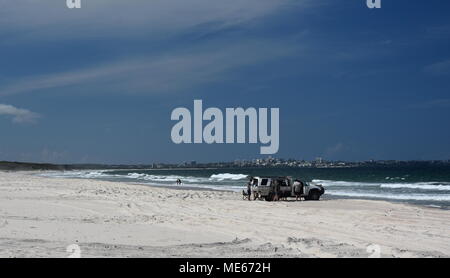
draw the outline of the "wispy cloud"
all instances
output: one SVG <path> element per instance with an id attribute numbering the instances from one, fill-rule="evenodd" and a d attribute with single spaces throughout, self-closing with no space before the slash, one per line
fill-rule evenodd
<path id="1" fill-rule="evenodd" d="M 415 109 L 433 109 L 446 108 L 450 107 L 450 99 L 448 98 L 444 99 L 436 99 L 432 100 L 417 104 L 411 105 L 410 108 Z"/>
<path id="2" fill-rule="evenodd" d="M 426 66 L 424 69 L 425 72 L 430 74 L 437 75 L 450 75 L 450 59 L 448 60 L 447 60 L 439 62 Z"/>
<path id="3" fill-rule="evenodd" d="M 450 24 L 445 24 L 443 25 L 431 26 L 425 29 L 426 38 L 433 39 L 448 39 L 450 36 Z"/>
<path id="4" fill-rule="evenodd" d="M 72 10 L 66 8 L 65 1 L 45 0 L 24 0 L 18 1 L 0 0 L 0 33 L 5 32 L 14 37 L 41 39 L 63 38 L 98 37 L 104 36 L 109 37 L 137 36 L 175 33 L 198 26 L 204 26 L 209 24 L 215 28 L 242 25 L 275 12 L 284 7 L 292 5 L 301 6 L 314 1 L 308 0 L 235 0 L 220 1 L 214 0 L 154 0 L 150 1 L 140 0 L 106 0 L 84 1 L 81 9 Z"/>
<path id="5" fill-rule="evenodd" d="M 205 0 L 154 0 L 150 1 L 138 0 L 106 0 L 84 1 L 81 9 L 67 9 L 63 0 L 59 4 L 52 0 L 28 0 L 14 1 L 0 0 L 0 35 L 4 38 L 0 44 L 10 44 L 39 43 L 43 40 L 74 41 L 87 41 L 91 38 L 121 39 L 121 43 L 137 38 L 149 41 L 175 41 L 192 31 L 212 32 L 232 26 L 246 27 L 286 8 L 293 7 L 301 11 L 318 2 L 310 0 L 231 0 L 227 1 Z M 3 79 L 0 85 L 0 96 L 69 87 L 74 87 L 83 91 L 98 92 L 153 93 L 178 91 L 229 78 L 233 70 L 250 65 L 291 55 L 298 46 L 287 38 L 271 41 L 264 38 L 237 36 L 225 38 L 221 41 L 199 40 L 192 44 L 184 42 L 173 43 L 171 49 L 154 49 L 130 56 L 107 57 L 108 62 L 97 62 L 95 66 L 70 68 L 65 71 L 52 72 L 48 67 L 45 74 L 13 76 L 9 75 Z"/>
<path id="6" fill-rule="evenodd" d="M 38 114 L 30 111 L 26 109 L 22 109 L 15 107 L 11 105 L 4 104 L 0 104 L 0 116 L 7 116 L 12 117 L 12 121 L 15 123 L 33 123 L 41 116 Z"/>
<path id="7" fill-rule="evenodd" d="M 342 143 L 340 142 L 334 145 L 334 146 L 327 148 L 324 154 L 326 158 L 332 158 L 344 151 L 346 148 L 346 146 Z"/>
<path id="8" fill-rule="evenodd" d="M 268 40 L 241 41 L 239 45 L 224 45 L 220 43 L 215 43 L 188 50 L 179 51 L 137 58 L 129 58 L 89 68 L 77 69 L 72 71 L 27 77 L 3 82 L 4 86 L 0 86 L 0 95 L 8 95 L 71 86 L 77 86 L 81 87 L 90 85 L 99 86 L 104 91 L 130 93 L 128 92 L 142 93 L 176 92 L 193 86 L 207 84 L 214 81 L 226 79 L 229 73 L 238 68 L 288 56 L 298 52 L 300 48 L 294 44 L 280 43 Z"/>

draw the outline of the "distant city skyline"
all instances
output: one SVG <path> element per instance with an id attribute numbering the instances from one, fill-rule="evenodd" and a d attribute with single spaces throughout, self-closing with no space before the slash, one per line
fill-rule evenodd
<path id="1" fill-rule="evenodd" d="M 382 1 L 382 9 L 367 9 L 366 1 L 326 0 L 234 0 L 226 1 L 196 0 L 134 1 L 83 1 L 81 9 L 68 9 L 65 2 L 24 0 L 5 3 L 0 12 L 0 160 L 55 163 L 84 163 L 133 164 L 230 161 L 260 157 L 260 144 L 174 144 L 171 139 L 171 112 L 178 107 L 192 108 L 194 99 L 202 99 L 205 107 L 216 107 L 222 110 L 228 107 L 279 107 L 279 148 L 274 157 L 312 160 L 318 156 L 328 160 L 362 161 L 369 160 L 446 160 L 450 158 L 450 130 L 447 126 L 450 116 L 450 2 L 437 0 L 423 1 Z"/>
<path id="2" fill-rule="evenodd" d="M 413 160 L 409 161 L 395 160 L 378 160 L 356 161 L 343 161 L 339 160 L 329 161 L 319 157 L 311 161 L 298 159 L 286 159 L 270 157 L 263 159 L 255 159 L 228 161 L 202 162 L 194 161 L 187 161 L 175 163 L 165 163 L 157 162 L 145 164 L 62 164 L 40 163 L 14 162 L 0 161 L 0 170 L 84 170 L 107 169 L 220 169 L 243 168 L 347 168 L 370 167 L 443 167 L 447 168 L 450 167 L 450 159 L 446 160 Z"/>

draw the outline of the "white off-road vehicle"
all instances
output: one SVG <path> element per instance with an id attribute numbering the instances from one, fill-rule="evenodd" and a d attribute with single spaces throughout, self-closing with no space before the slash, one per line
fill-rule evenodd
<path id="1" fill-rule="evenodd" d="M 306 200 L 319 200 L 322 195 L 324 194 L 325 190 L 322 185 L 311 182 L 304 182 L 300 180 L 294 180 L 290 177 L 256 176 L 258 177 L 249 177 L 250 181 L 246 188 L 250 187 L 250 192 L 244 190 L 244 195 L 251 197 L 255 200 L 258 199 L 263 199 L 267 201 L 274 201 L 289 197 L 303 198 Z"/>

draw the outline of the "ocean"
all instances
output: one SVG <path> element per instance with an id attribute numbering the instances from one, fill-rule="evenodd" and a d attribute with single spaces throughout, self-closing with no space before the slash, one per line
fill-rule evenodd
<path id="1" fill-rule="evenodd" d="M 312 181 L 322 184 L 326 191 L 323 198 L 350 198 L 384 200 L 410 203 L 447 209 L 450 208 L 450 166 L 395 166 L 387 167 L 327 168 L 248 168 L 206 169 L 175 169 L 163 170 L 159 169 L 141 170 L 91 170 L 56 172 L 46 172 L 39 175 L 50 177 L 94 179 L 128 182 L 154 186 L 177 187 L 176 180 L 181 179 L 184 187 L 215 190 L 228 190 L 240 192 L 244 189 L 249 175 L 290 176 L 306 181 Z"/>

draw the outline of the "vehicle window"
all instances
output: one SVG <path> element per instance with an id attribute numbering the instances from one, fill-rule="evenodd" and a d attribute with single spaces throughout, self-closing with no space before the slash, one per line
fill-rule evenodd
<path id="1" fill-rule="evenodd" d="M 268 183 L 268 179 L 262 179 L 261 184 L 262 186 L 266 186 Z"/>

